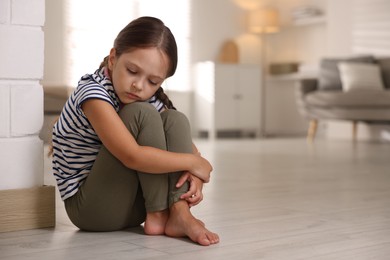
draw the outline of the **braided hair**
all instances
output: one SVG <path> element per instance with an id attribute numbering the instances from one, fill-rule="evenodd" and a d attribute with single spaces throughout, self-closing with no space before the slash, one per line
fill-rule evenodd
<path id="1" fill-rule="evenodd" d="M 176 110 L 172 102 L 164 92 L 163 88 L 161 87 L 159 87 L 155 94 L 158 99 L 162 101 L 165 106 L 169 109 L 173 109 Z"/>

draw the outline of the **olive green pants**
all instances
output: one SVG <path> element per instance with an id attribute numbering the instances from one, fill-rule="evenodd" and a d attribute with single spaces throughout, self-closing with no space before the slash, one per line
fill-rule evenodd
<path id="1" fill-rule="evenodd" d="M 83 184 L 75 195 L 65 200 L 65 207 L 71 221 L 80 229 L 90 231 L 112 231 L 137 226 L 145 221 L 146 212 L 152 212 L 166 209 L 173 203 L 179 200 L 181 195 L 188 191 L 188 183 L 177 189 L 176 184 L 182 172 L 162 174 L 152 174 L 139 172 L 126 167 L 103 146 L 98 154 L 90 173 Z M 137 102 L 125 106 L 119 113 L 121 118 L 139 145 L 156 147 L 160 149 L 183 153 L 192 153 L 192 143 L 189 122 L 183 114 L 175 110 L 166 110 L 160 114 L 152 105 L 142 102 Z"/>

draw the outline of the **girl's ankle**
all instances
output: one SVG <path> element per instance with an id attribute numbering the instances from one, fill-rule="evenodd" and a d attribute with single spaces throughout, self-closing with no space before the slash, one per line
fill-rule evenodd
<path id="1" fill-rule="evenodd" d="M 146 218 L 144 226 L 144 230 L 147 235 L 163 235 L 165 230 L 165 226 L 167 221 L 169 217 L 169 212 L 167 208 L 166 210 L 153 212 L 148 212 Z"/>

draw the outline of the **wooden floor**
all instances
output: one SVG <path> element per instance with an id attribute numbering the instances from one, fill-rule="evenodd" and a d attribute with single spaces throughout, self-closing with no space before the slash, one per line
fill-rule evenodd
<path id="1" fill-rule="evenodd" d="M 186 239 L 144 236 L 142 228 L 108 233 L 90 233 L 78 231 L 68 220 L 61 201 L 57 205 L 57 225 L 55 229 L 34 230 L 18 232 L 0 233 L 0 259 L 155 259 L 299 259 L 390 259 L 390 143 L 377 143 L 341 141 L 327 141 L 317 140 L 313 145 L 309 145 L 302 139 L 265 139 L 267 140 L 215 141 L 217 142 L 195 141 L 204 156 L 210 159 L 215 168 L 212 178 L 212 182 L 205 187 L 205 201 L 193 210 L 194 214 L 205 222 L 210 229 L 220 234 L 221 244 L 208 247 L 197 246 Z M 49 173 L 50 169 L 50 161 L 45 163 L 46 183 L 53 184 L 53 180 Z"/>

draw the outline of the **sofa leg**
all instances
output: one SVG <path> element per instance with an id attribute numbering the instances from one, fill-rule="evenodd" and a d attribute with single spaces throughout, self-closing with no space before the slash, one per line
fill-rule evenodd
<path id="1" fill-rule="evenodd" d="M 359 121 L 353 121 L 352 124 L 352 140 L 355 141 L 357 140 L 358 122 Z"/>
<path id="2" fill-rule="evenodd" d="M 307 139 L 310 143 L 311 142 L 314 140 L 317 130 L 318 126 L 318 120 L 314 119 L 312 119 L 311 121 L 310 119 L 309 126 L 307 135 Z"/>

